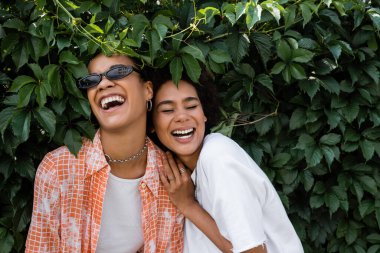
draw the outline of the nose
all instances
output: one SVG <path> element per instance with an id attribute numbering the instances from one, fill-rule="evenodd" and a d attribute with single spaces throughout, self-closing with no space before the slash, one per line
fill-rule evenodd
<path id="1" fill-rule="evenodd" d="M 100 82 L 97 87 L 98 87 L 98 89 L 102 90 L 107 88 L 112 87 L 115 85 L 114 82 L 113 82 L 108 79 L 107 78 L 105 75 L 102 75 L 102 78 Z"/>
<path id="2" fill-rule="evenodd" d="M 175 121 L 178 122 L 184 122 L 188 121 L 190 117 L 189 116 L 189 115 L 185 109 L 178 109 L 176 114 L 175 117 Z"/>

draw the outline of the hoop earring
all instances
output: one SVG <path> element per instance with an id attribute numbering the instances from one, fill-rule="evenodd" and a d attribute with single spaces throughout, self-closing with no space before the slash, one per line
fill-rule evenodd
<path id="1" fill-rule="evenodd" d="M 153 106 L 152 101 L 151 99 L 147 101 L 147 111 L 151 111 Z"/>

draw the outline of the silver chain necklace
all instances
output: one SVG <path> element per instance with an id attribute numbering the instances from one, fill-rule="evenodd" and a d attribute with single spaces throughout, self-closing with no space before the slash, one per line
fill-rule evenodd
<path id="1" fill-rule="evenodd" d="M 127 159 L 112 159 L 108 154 L 104 154 L 107 161 L 111 163 L 124 163 L 129 162 L 136 159 L 142 155 L 145 151 L 147 148 L 148 140 L 147 136 L 145 139 L 145 143 L 141 150 L 139 151 L 135 154 L 131 156 L 126 158 Z"/>

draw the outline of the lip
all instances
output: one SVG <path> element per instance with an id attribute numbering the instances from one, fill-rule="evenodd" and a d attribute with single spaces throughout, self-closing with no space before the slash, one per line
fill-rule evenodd
<path id="1" fill-rule="evenodd" d="M 170 133 L 171 135 L 177 142 L 182 143 L 188 143 L 192 141 L 195 135 L 196 129 L 195 127 L 181 127 L 183 128 L 178 128 L 171 131 Z M 178 136 L 174 135 L 174 132 L 184 132 L 184 133 L 188 132 L 189 130 L 189 134 L 187 135 L 183 135 L 187 137 Z"/>
<path id="2" fill-rule="evenodd" d="M 112 94 L 103 95 L 98 99 L 97 104 L 101 111 L 108 112 L 114 111 L 116 109 L 121 107 L 125 104 L 127 100 L 125 96 L 120 94 L 114 93 L 110 93 Z M 102 100 L 110 97 L 114 97 L 112 96 L 119 96 L 123 98 L 124 99 L 124 103 L 120 105 L 112 107 L 112 108 L 106 110 L 102 108 L 101 102 Z"/>

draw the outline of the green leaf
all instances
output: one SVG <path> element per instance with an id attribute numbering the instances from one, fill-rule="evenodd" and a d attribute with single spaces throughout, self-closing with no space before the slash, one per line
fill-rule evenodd
<path id="1" fill-rule="evenodd" d="M 36 83 L 36 80 L 30 76 L 20 75 L 15 78 L 10 89 L 9 88 L 9 92 L 18 92 L 20 88 L 21 88 L 28 84 L 32 83 Z"/>
<path id="2" fill-rule="evenodd" d="M 178 33 L 172 37 L 172 44 L 173 50 L 178 51 L 180 47 L 184 33 Z"/>
<path id="3" fill-rule="evenodd" d="M 89 119 L 91 115 L 91 109 L 89 103 L 87 99 L 70 97 L 69 100 L 69 102 L 71 106 L 74 111 L 79 113 L 85 117 Z"/>
<path id="4" fill-rule="evenodd" d="M 21 31 L 25 30 L 25 25 L 23 21 L 18 18 L 12 18 L 14 19 L 9 19 L 3 23 L 2 27 L 17 29 L 19 31 Z"/>
<path id="5" fill-rule="evenodd" d="M 290 6 L 285 9 L 284 13 L 285 29 L 287 29 L 292 25 L 295 23 L 296 11 L 296 6 L 292 5 L 294 6 Z"/>
<path id="6" fill-rule="evenodd" d="M 92 140 L 94 138 L 96 131 L 94 127 L 94 124 L 89 121 L 81 121 L 77 123 L 76 124 L 76 125 L 80 130 L 88 139 Z"/>
<path id="7" fill-rule="evenodd" d="M 18 108 L 25 107 L 29 104 L 30 99 L 31 95 L 33 92 L 36 86 L 35 85 L 30 83 L 24 86 L 20 89 L 18 93 L 19 99 L 18 104 Z"/>
<path id="8" fill-rule="evenodd" d="M 278 74 L 280 73 L 285 69 L 286 65 L 285 63 L 281 61 L 282 62 L 277 62 L 274 66 L 271 71 L 271 74 Z"/>
<path id="9" fill-rule="evenodd" d="M 173 28 L 173 24 L 170 18 L 166 16 L 160 14 L 158 15 L 153 19 L 152 24 L 155 29 L 157 27 L 155 26 L 159 26 L 161 25 L 166 26 L 166 27 L 171 29 Z"/>
<path id="10" fill-rule="evenodd" d="M 194 59 L 191 55 L 185 54 L 184 53 L 181 57 L 183 65 L 184 65 L 187 73 L 190 78 L 193 82 L 197 83 L 201 73 L 201 69 L 199 64 L 196 59 Z"/>
<path id="11" fill-rule="evenodd" d="M 251 36 L 252 37 L 250 37 L 256 48 L 265 67 L 266 67 L 267 63 L 271 58 L 272 52 L 273 43 L 271 37 L 263 33 L 257 32 L 253 32 Z"/>
<path id="12" fill-rule="evenodd" d="M 43 78 L 43 76 L 41 68 L 38 64 L 28 64 L 28 65 L 33 72 L 35 77 L 38 79 L 36 80 L 42 80 Z"/>
<path id="13" fill-rule="evenodd" d="M 322 81 L 321 84 L 325 89 L 331 93 L 339 95 L 340 93 L 340 86 L 339 84 L 333 77 L 329 76 L 328 77 L 324 77 L 320 79 Z"/>
<path id="14" fill-rule="evenodd" d="M 261 19 L 262 7 L 259 5 L 254 6 L 253 2 L 248 2 L 250 3 L 247 3 L 245 11 L 246 17 L 246 23 L 248 30 L 251 30 L 256 23 Z"/>
<path id="15" fill-rule="evenodd" d="M 320 139 L 320 144 L 322 144 L 332 146 L 338 144 L 341 140 L 341 135 L 333 133 L 328 133 L 330 134 L 323 135 Z"/>
<path id="16" fill-rule="evenodd" d="M 298 142 L 296 146 L 296 148 L 300 149 L 304 149 L 308 148 L 313 147 L 315 146 L 315 142 L 312 136 L 311 136 L 307 134 L 301 134 L 299 138 L 298 137 Z"/>
<path id="17" fill-rule="evenodd" d="M 291 157 L 290 154 L 286 153 L 279 153 L 274 156 L 273 157 L 270 161 L 270 163 L 269 163 L 271 167 L 280 168 L 281 168 L 286 164 L 287 164 Z"/>
<path id="18" fill-rule="evenodd" d="M 4 139 L 4 133 L 6 129 L 11 121 L 13 115 L 14 109 L 14 107 L 8 107 L 4 109 L 0 112 L 0 132 L 3 139 Z"/>
<path id="19" fill-rule="evenodd" d="M 335 25 L 339 27 L 341 26 L 341 22 L 338 15 L 337 14 L 337 13 L 329 9 L 324 9 L 319 12 L 320 17 L 321 16 L 323 16 L 327 18 Z"/>
<path id="20" fill-rule="evenodd" d="M 190 46 L 186 46 L 182 48 L 181 48 L 180 52 L 188 54 L 194 57 L 194 58 L 199 60 L 204 63 L 205 62 L 205 58 L 202 52 L 198 47 L 193 45 L 188 45 Z M 214 61 L 216 62 L 215 59 Z M 231 62 L 231 59 L 230 60 Z"/>
<path id="21" fill-rule="evenodd" d="M 376 84 L 379 84 L 380 77 L 380 73 L 378 69 L 373 65 L 367 65 L 363 67 L 363 69 L 373 80 Z"/>
<path id="22" fill-rule="evenodd" d="M 17 69 L 21 68 L 22 66 L 28 62 L 28 59 L 27 48 L 25 44 L 19 44 L 13 52 L 12 55 L 12 59 Z"/>
<path id="23" fill-rule="evenodd" d="M 305 124 L 306 115 L 305 110 L 301 109 L 302 108 L 297 108 L 292 114 L 289 122 L 289 126 L 290 130 L 294 130 L 297 129 L 301 127 Z"/>
<path id="24" fill-rule="evenodd" d="M 19 110 L 14 113 L 11 124 L 14 135 L 18 137 L 20 141 L 20 142 L 24 142 L 29 138 L 30 128 L 31 118 L 31 114 L 32 113 Z"/>
<path id="25" fill-rule="evenodd" d="M 152 63 L 156 57 L 157 53 L 157 52 L 160 48 L 161 44 L 159 35 L 156 30 L 151 30 L 153 31 L 147 31 L 146 35 L 149 45 L 149 54 L 151 61 Z"/>
<path id="26" fill-rule="evenodd" d="M 310 99 L 314 99 L 313 98 L 319 90 L 319 83 L 314 79 L 310 79 L 312 80 L 300 80 L 298 83 L 299 86 L 301 90 L 307 93 L 310 98 Z"/>
<path id="27" fill-rule="evenodd" d="M 321 149 L 317 147 L 313 147 L 313 148 L 306 149 L 305 154 L 306 161 L 308 165 L 308 166 L 312 167 L 318 165 L 321 161 L 323 157 L 323 155 Z"/>
<path id="28" fill-rule="evenodd" d="M 59 63 L 61 64 L 65 63 L 74 64 L 79 64 L 79 60 L 78 59 L 72 52 L 68 51 L 62 51 L 60 54 L 59 59 Z"/>
<path id="29" fill-rule="evenodd" d="M 349 103 L 346 107 L 342 108 L 342 112 L 344 117 L 349 123 L 353 122 L 357 117 L 359 113 L 360 108 L 358 104 L 355 102 L 351 102 L 353 103 Z"/>
<path id="30" fill-rule="evenodd" d="M 274 93 L 273 89 L 273 85 L 272 80 L 268 75 L 264 74 L 260 74 L 256 76 L 255 81 L 261 84 L 265 87 L 269 89 L 272 93 Z"/>
<path id="31" fill-rule="evenodd" d="M 33 180 L 35 175 L 35 169 L 32 160 L 29 158 L 25 159 L 24 157 L 23 159 L 17 160 L 15 166 L 15 172 L 16 172 L 22 177 L 26 178 L 30 180 Z"/>
<path id="32" fill-rule="evenodd" d="M 13 244 L 14 244 L 14 239 L 10 231 L 7 229 L 3 227 L 0 227 L 0 245 L 2 245 L 1 248 L 3 253 L 7 253 L 11 252 Z"/>
<path id="33" fill-rule="evenodd" d="M 43 72 L 47 77 L 47 81 L 46 86 L 50 86 L 51 94 L 54 97 L 59 99 L 63 97 L 64 95 L 64 91 L 61 83 L 61 79 L 59 70 L 59 66 L 55 65 L 49 65 L 45 67 L 44 66 Z M 48 90 L 49 88 L 45 89 Z"/>
<path id="34" fill-rule="evenodd" d="M 115 20 L 110 16 L 109 18 L 108 16 L 107 22 L 105 28 L 105 32 L 108 33 L 114 24 L 115 22 Z"/>
<path id="35" fill-rule="evenodd" d="M 277 46 L 277 55 L 285 62 L 289 62 L 291 60 L 292 56 L 292 52 L 288 44 L 285 40 L 280 40 L 280 41 Z"/>
<path id="36" fill-rule="evenodd" d="M 262 3 L 261 2 L 262 7 L 268 11 L 268 12 L 272 14 L 272 15 L 278 23 L 281 18 L 281 10 L 278 8 L 281 8 L 283 10 L 282 6 L 280 5 L 275 1 L 266 1 Z"/>
<path id="37" fill-rule="evenodd" d="M 306 24 L 309 23 L 312 17 L 312 13 L 308 5 L 303 3 L 302 2 L 299 6 L 301 10 L 301 12 L 303 19 L 303 26 L 304 28 Z"/>
<path id="38" fill-rule="evenodd" d="M 94 34 L 98 33 L 103 34 L 104 32 L 98 25 L 94 24 L 89 24 L 86 26 L 86 30 L 90 33 L 96 33 Z"/>
<path id="39" fill-rule="evenodd" d="M 246 35 L 242 35 L 237 32 L 233 32 L 227 39 L 226 42 L 229 51 L 234 63 L 239 63 L 243 57 L 247 55 L 250 43 Z"/>
<path id="40" fill-rule="evenodd" d="M 262 136 L 269 132 L 270 129 L 272 128 L 274 123 L 273 118 L 266 118 L 260 121 L 255 124 L 255 128 L 260 136 Z"/>
<path id="41" fill-rule="evenodd" d="M 295 63 L 291 63 L 290 65 L 289 63 L 289 67 L 292 77 L 298 80 L 305 79 L 306 79 L 306 75 L 303 67 L 299 64 Z"/>
<path id="42" fill-rule="evenodd" d="M 327 163 L 330 168 L 335 156 L 334 152 L 330 147 L 326 146 L 322 146 L 321 148 L 323 155 L 324 156 Z"/>
<path id="43" fill-rule="evenodd" d="M 324 203 L 324 200 L 322 196 L 318 195 L 314 195 L 310 197 L 309 202 L 310 207 L 314 209 L 320 208 Z"/>
<path id="44" fill-rule="evenodd" d="M 181 79 L 183 68 L 182 62 L 180 57 L 174 57 L 170 63 L 170 72 L 172 76 L 174 84 L 178 84 L 180 79 Z"/>
<path id="45" fill-rule="evenodd" d="M 236 20 L 237 20 L 244 14 L 245 8 L 245 7 L 242 2 L 238 2 L 235 7 L 236 16 Z"/>
<path id="46" fill-rule="evenodd" d="M 374 154 L 375 148 L 372 142 L 369 141 L 365 139 L 361 141 L 360 140 L 360 145 L 363 156 L 364 157 L 366 161 L 368 161 L 372 158 Z"/>
<path id="47" fill-rule="evenodd" d="M 298 171 L 296 170 L 292 170 L 282 169 L 278 171 L 279 178 L 280 177 L 284 183 L 288 185 L 293 183 L 296 179 L 298 175 Z"/>
<path id="48" fill-rule="evenodd" d="M 81 137 L 78 131 L 74 129 L 68 129 L 65 135 L 64 139 L 64 143 L 68 148 L 72 154 L 77 155 L 82 145 L 82 142 Z"/>
<path id="49" fill-rule="evenodd" d="M 312 59 L 314 55 L 315 54 L 310 51 L 305 49 L 299 48 L 292 50 L 292 61 L 302 63 L 306 63 L 312 60 Z"/>
<path id="50" fill-rule="evenodd" d="M 341 46 L 339 44 L 335 44 L 333 45 L 329 45 L 328 48 L 329 50 L 332 54 L 335 60 L 335 61 L 339 61 L 338 60 L 341 54 L 342 50 Z"/>
<path id="51" fill-rule="evenodd" d="M 220 49 L 216 49 L 209 52 L 209 55 L 212 60 L 217 63 L 227 63 L 232 61 L 230 55 L 224 50 Z"/>
<path id="52" fill-rule="evenodd" d="M 364 190 L 368 192 L 374 196 L 376 196 L 376 194 L 378 194 L 377 184 L 375 180 L 371 177 L 366 175 L 363 175 L 358 177 L 359 181 L 361 184 Z"/>
<path id="53" fill-rule="evenodd" d="M 305 170 L 303 174 L 303 182 L 305 191 L 310 191 L 314 184 L 314 178 L 312 174 L 309 170 Z"/>
<path id="54" fill-rule="evenodd" d="M 325 195 L 325 203 L 328 208 L 329 206 L 330 215 L 336 212 L 338 209 L 340 205 L 340 202 L 337 196 L 333 193 L 329 193 Z"/>
<path id="55" fill-rule="evenodd" d="M 49 109 L 45 107 L 41 107 L 34 111 L 34 116 L 42 127 L 48 132 L 50 137 L 52 138 L 54 136 L 55 132 L 56 118 L 54 113 Z"/>
<path id="56" fill-rule="evenodd" d="M 372 8 L 368 10 L 367 13 L 371 19 L 373 23 L 373 24 L 377 31 L 380 31 L 380 11 L 378 9 Z"/>
<path id="57" fill-rule="evenodd" d="M 34 92 L 36 95 L 36 99 L 40 107 L 44 106 L 47 101 L 47 93 L 44 85 L 41 84 L 35 88 Z"/>

